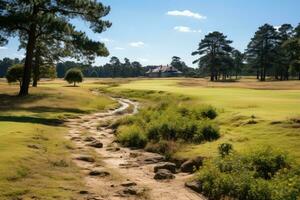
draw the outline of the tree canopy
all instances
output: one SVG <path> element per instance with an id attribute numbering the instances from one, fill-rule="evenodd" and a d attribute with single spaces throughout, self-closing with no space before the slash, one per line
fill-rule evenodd
<path id="1" fill-rule="evenodd" d="M 110 7 L 104 6 L 101 2 L 90 0 L 66 1 L 68 0 L 44 0 L 34 1 L 16 0 L 12 1 L 8 0 L 2 0 L 0 3 L 0 22 L 1 38 L 2 44 L 8 37 L 17 36 L 26 40 L 26 54 L 23 77 L 21 87 L 19 94 L 21 96 L 27 95 L 31 77 L 31 73 L 33 62 L 34 52 L 36 48 L 37 41 L 44 36 L 51 34 L 56 40 L 62 42 L 66 47 L 70 46 L 72 52 L 76 52 L 80 55 L 84 56 L 91 60 L 92 60 L 97 56 L 107 56 L 108 52 L 103 43 L 91 40 L 82 32 L 76 31 L 71 22 L 72 19 L 78 18 L 89 23 L 91 30 L 96 33 L 101 33 L 111 26 L 111 22 L 101 19 L 109 13 Z"/>
<path id="2" fill-rule="evenodd" d="M 199 67 L 207 69 L 210 73 L 210 79 L 211 81 L 218 80 L 221 74 L 226 77 L 225 69 L 228 65 L 231 60 L 230 59 L 230 55 L 233 49 L 230 45 L 231 45 L 232 41 L 227 39 L 227 36 L 226 36 L 222 33 L 216 31 L 211 33 L 210 33 L 204 37 L 199 44 L 199 45 L 198 49 L 194 52 L 191 54 L 194 56 L 200 56 L 200 58 L 199 58 L 192 63 L 198 63 Z"/>

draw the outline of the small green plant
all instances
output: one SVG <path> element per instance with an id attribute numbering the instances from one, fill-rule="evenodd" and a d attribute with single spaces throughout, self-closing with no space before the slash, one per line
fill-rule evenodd
<path id="1" fill-rule="evenodd" d="M 67 71 L 65 76 L 64 79 L 65 80 L 70 84 L 73 83 L 74 88 L 76 86 L 76 82 L 77 83 L 83 82 L 83 75 L 81 71 L 81 70 L 73 68 Z"/>
<path id="2" fill-rule="evenodd" d="M 220 144 L 218 148 L 219 152 L 219 154 L 222 156 L 220 157 L 224 157 L 228 155 L 233 151 L 233 147 L 232 144 L 227 143 L 223 143 L 221 144 Z"/>

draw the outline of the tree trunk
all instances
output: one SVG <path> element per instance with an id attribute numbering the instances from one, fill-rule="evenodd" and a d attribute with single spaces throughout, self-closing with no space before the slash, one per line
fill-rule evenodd
<path id="1" fill-rule="evenodd" d="M 214 76 L 213 72 L 211 72 L 210 79 L 210 81 L 214 81 Z"/>
<path id="2" fill-rule="evenodd" d="M 76 82 L 75 83 L 74 81 L 73 86 L 76 87 Z"/>
<path id="3" fill-rule="evenodd" d="M 258 81 L 260 78 L 259 74 L 259 72 L 260 74 L 259 69 L 257 69 L 257 73 L 256 77 Z"/>
<path id="4" fill-rule="evenodd" d="M 40 74 L 40 53 L 37 51 L 36 50 L 35 60 L 33 72 L 33 82 L 32 86 L 35 87 L 37 87 L 38 81 L 40 77 L 39 78 Z"/>
<path id="5" fill-rule="evenodd" d="M 37 25 L 34 23 L 33 22 L 30 26 L 28 34 L 28 40 L 26 48 L 26 56 L 25 60 L 24 69 L 21 87 L 19 92 L 19 96 L 27 96 L 28 94 L 29 87 L 30 83 L 32 67 L 33 55 L 35 47 L 36 39 L 36 31 Z M 34 5 L 32 17 L 35 18 L 38 12 L 36 5 L 35 7 Z"/>

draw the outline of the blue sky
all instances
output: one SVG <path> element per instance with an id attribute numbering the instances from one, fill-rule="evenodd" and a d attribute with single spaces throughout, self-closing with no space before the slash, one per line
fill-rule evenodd
<path id="1" fill-rule="evenodd" d="M 88 30 L 88 24 L 75 20 L 76 26 L 81 30 L 85 30 L 91 38 L 105 42 L 110 52 L 111 56 L 117 56 L 122 59 L 126 57 L 133 61 L 134 60 L 140 61 L 143 65 L 160 64 L 168 64 L 174 55 L 181 57 L 187 64 L 191 66 L 194 59 L 191 55 L 191 52 L 196 49 L 199 42 L 208 32 L 215 31 L 221 31 L 230 39 L 234 41 L 233 46 L 242 51 L 245 49 L 250 39 L 259 26 L 268 23 L 276 26 L 286 23 L 290 23 L 295 26 L 300 22 L 300 0 L 100 0 L 106 5 L 110 5 L 112 9 L 107 19 L 113 23 L 112 27 L 102 34 L 95 34 Z M 7 57 L 22 57 L 25 51 L 17 51 L 18 47 L 18 39 L 11 39 L 9 44 L 5 47 L 0 47 L 0 58 Z M 97 58 L 95 65 L 99 65 L 108 62 L 109 58 Z"/>

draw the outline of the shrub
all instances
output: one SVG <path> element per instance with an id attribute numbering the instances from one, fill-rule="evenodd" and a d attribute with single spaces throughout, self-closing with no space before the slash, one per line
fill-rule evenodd
<path id="1" fill-rule="evenodd" d="M 288 168 L 289 166 L 287 158 L 287 155 L 281 152 L 275 150 L 269 147 L 262 150 L 254 152 L 250 155 L 250 159 L 252 163 L 252 164 L 255 168 L 256 172 L 256 176 L 266 179 L 270 179 L 275 173 L 284 168 Z"/>
<path id="2" fill-rule="evenodd" d="M 65 76 L 64 79 L 65 80 L 70 84 L 73 83 L 75 88 L 77 82 L 78 83 L 83 82 L 83 75 L 81 71 L 81 70 L 73 68 L 71 69 L 70 69 L 67 71 Z"/>
<path id="3" fill-rule="evenodd" d="M 219 128 L 214 124 L 208 121 L 205 121 L 200 125 L 199 130 L 202 135 L 203 135 L 203 139 L 206 141 L 212 141 L 218 139 L 220 137 Z"/>
<path id="4" fill-rule="evenodd" d="M 227 143 L 224 143 L 220 144 L 218 148 L 219 152 L 219 154 L 223 157 L 227 156 L 228 155 L 232 152 L 233 148 L 232 144 Z"/>
<path id="5" fill-rule="evenodd" d="M 281 154 L 267 147 L 266 149 L 258 150 L 249 154 L 240 155 L 242 154 L 232 153 L 225 157 L 219 157 L 212 161 L 207 161 L 202 169 L 197 174 L 197 179 L 201 184 L 200 191 L 210 199 L 218 200 L 225 199 L 250 200 L 296 200 L 300 193 L 300 172 L 297 166 L 286 168 L 281 168 L 284 166 L 273 163 L 277 163 L 273 158 L 281 157 L 282 158 L 287 156 L 285 154 Z M 277 168 L 277 172 L 269 178 L 257 176 L 257 172 L 259 172 L 261 168 L 257 168 L 257 160 L 271 160 L 272 166 L 282 166 Z M 273 174 L 273 169 L 266 166 L 266 172 Z M 285 159 L 285 164 L 292 166 L 290 162 Z"/>
<path id="6" fill-rule="evenodd" d="M 211 122 L 208 118 L 198 117 L 195 113 L 202 108 L 196 109 L 174 103 L 172 100 L 168 99 L 168 101 L 163 100 L 159 102 L 156 106 L 152 106 L 142 110 L 136 115 L 119 120 L 110 126 L 115 128 L 126 125 L 130 127 L 133 125 L 139 128 L 140 133 L 146 138 L 146 143 L 158 143 L 161 141 L 173 141 L 175 142 L 179 140 L 186 142 L 200 143 L 206 141 L 211 141 L 219 138 L 220 136 L 219 129 L 216 124 Z M 118 128 L 118 132 L 122 135 L 124 131 L 123 128 Z"/>
<path id="7" fill-rule="evenodd" d="M 129 125 L 131 126 L 122 126 L 117 135 L 117 140 L 123 145 L 127 147 L 136 147 L 141 148 L 145 147 L 145 146 L 147 142 L 146 138 L 142 131 L 138 126 L 134 125 Z"/>
<path id="8" fill-rule="evenodd" d="M 24 66 L 21 64 L 16 64 L 9 68 L 8 69 L 6 76 L 7 81 L 8 83 L 19 82 L 20 87 L 21 85 L 23 76 Z"/>
<path id="9" fill-rule="evenodd" d="M 216 109 L 210 106 L 206 106 L 196 109 L 192 110 L 192 111 L 196 117 L 198 119 L 205 118 L 210 119 L 214 119 L 218 116 L 217 115 Z"/>

